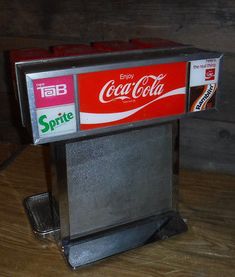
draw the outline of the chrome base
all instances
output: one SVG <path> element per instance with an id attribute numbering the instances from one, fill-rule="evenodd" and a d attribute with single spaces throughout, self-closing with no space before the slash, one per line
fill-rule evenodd
<path id="1" fill-rule="evenodd" d="M 66 238 L 60 242 L 63 249 L 64 254 L 69 265 L 74 269 L 97 261 L 122 252 L 147 244 L 158 240 L 162 240 L 177 234 L 187 231 L 187 226 L 184 221 L 178 213 L 174 211 L 170 211 L 166 213 L 123 225 L 87 236 L 75 239 Z M 54 238 L 54 239 L 58 238 L 60 232 L 59 219 L 55 212 L 55 208 L 53 204 L 50 193 L 43 193 L 38 195 L 32 196 L 25 199 L 25 205 L 33 231 L 38 238 Z"/>
<path id="2" fill-rule="evenodd" d="M 158 216 L 155 216 L 138 221 L 127 224 L 111 229 L 106 230 L 102 232 L 94 234 L 81 238 L 71 240 L 67 240 L 62 241 L 65 256 L 69 265 L 74 269 L 93 263 L 111 256 L 160 240 L 168 239 L 167 238 L 181 233 L 187 231 L 187 226 L 184 221 L 178 213 L 173 211 L 171 211 Z"/>

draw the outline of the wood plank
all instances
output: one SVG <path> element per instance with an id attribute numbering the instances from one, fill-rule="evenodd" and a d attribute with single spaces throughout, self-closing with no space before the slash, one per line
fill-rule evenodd
<path id="1" fill-rule="evenodd" d="M 190 168 L 200 170 L 208 170 L 218 172 L 222 172 L 230 174 L 234 174 L 235 172 L 234 166 L 235 158 L 235 125 L 231 123 L 210 120 L 194 119 L 185 119 L 181 121 L 181 135 L 180 140 L 181 148 L 181 166 L 185 168 Z"/>
<path id="2" fill-rule="evenodd" d="M 1 103 L 0 116 L 0 120 L 1 122 L 12 121 L 12 119 L 14 116 L 14 107 L 12 103 L 14 100 L 10 95 L 5 92 L 6 93 L 1 93 L 0 91 Z M 14 103 L 15 105 L 17 104 L 15 103 Z"/>
<path id="3" fill-rule="evenodd" d="M 1 171 L 4 167 L 5 169 L 4 163 L 11 159 L 12 155 L 13 155 L 13 157 L 15 152 L 16 154 L 21 147 L 21 145 L 6 143 L 0 143 L 0 169 Z M 8 164 L 7 162 L 6 167 Z"/>
<path id="4" fill-rule="evenodd" d="M 180 209 L 182 214 L 187 220 L 190 230 L 186 233 L 167 240 L 154 243 L 110 258 L 98 263 L 73 272 L 69 269 L 56 245 L 52 242 L 39 241 L 32 234 L 22 203 L 24 197 L 47 190 L 47 172 L 43 161 L 48 159 L 48 148 L 28 146 L 8 168 L 0 173 L 0 258 L 1 276 L 11 277 L 16 276 L 22 277 L 33 276 L 70 276 L 117 276 L 168 276 L 172 277 L 195 276 L 233 276 L 235 272 L 234 258 L 235 254 L 235 217 L 234 213 L 235 205 L 235 190 L 234 185 L 235 177 L 224 175 L 185 171 L 181 172 L 180 185 Z"/>
<path id="5" fill-rule="evenodd" d="M 0 15 L 1 21 L 0 31 L 2 35 L 11 36 L 20 36 L 40 38 L 66 39 L 67 40 L 76 38 L 82 41 L 89 41 L 118 38 L 121 39 L 139 36 L 155 36 L 157 35 L 182 40 L 191 43 L 199 42 L 200 47 L 206 45 L 215 49 L 222 49 L 231 50 L 232 40 L 234 43 L 234 14 L 235 6 L 234 1 L 228 0 L 221 2 L 211 0 L 202 2 L 182 1 L 166 1 L 162 0 L 158 1 L 151 0 L 146 2 L 132 0 L 124 1 L 106 1 L 102 0 L 98 2 L 94 0 L 87 2 L 71 0 L 59 3 L 55 1 L 46 2 L 40 0 L 32 2 L 28 0 L 24 2 L 24 6 L 19 2 L 15 2 L 6 1 L 1 3 Z"/>

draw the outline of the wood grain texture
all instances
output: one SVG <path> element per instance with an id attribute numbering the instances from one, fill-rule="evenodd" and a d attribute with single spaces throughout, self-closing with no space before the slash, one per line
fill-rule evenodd
<path id="1" fill-rule="evenodd" d="M 18 149 L 19 145 L 18 145 L 7 143 L 3 144 L 1 144 L 0 151 L 0 167 L 1 165 L 5 160 L 9 159 L 12 154 Z"/>
<path id="2" fill-rule="evenodd" d="M 14 162 L 14 161 L 21 153 L 26 147 L 25 145 L 24 145 L 5 143 L 6 144 L 1 144 L 0 150 L 0 172 L 5 170 L 10 164 Z"/>
<path id="3" fill-rule="evenodd" d="M 234 123 L 223 122 L 211 120 L 193 119 L 183 119 L 180 124 L 181 128 L 180 145 L 180 153 L 181 167 L 199 170 L 206 170 L 218 172 L 222 172 L 235 175 L 235 127 Z"/>
<path id="4" fill-rule="evenodd" d="M 47 190 L 47 178 L 48 172 L 45 168 L 44 161 L 48 159 L 48 147 L 38 147 L 28 146 L 9 167 L 0 173 L 0 276 L 8 277 L 49 276 L 128 276 L 172 276 L 176 277 L 193 276 L 235 276 L 235 270 L 234 258 L 235 254 L 235 216 L 234 212 L 235 206 L 235 177 L 224 175 L 186 171 L 181 172 L 180 185 L 180 211 L 187 220 L 189 228 L 188 232 L 169 239 L 169 240 L 157 242 L 113 257 L 93 265 L 78 270 L 74 272 L 69 269 L 57 247 L 53 242 L 46 242 L 37 240 L 32 233 L 22 203 L 23 199 L 27 196 Z M 4 147 L 0 144 L 0 150 Z"/>
<path id="5" fill-rule="evenodd" d="M 118 38 L 123 39 L 135 36 L 156 36 L 156 35 L 181 39 L 184 37 L 187 43 L 200 40 L 203 44 L 213 48 L 230 49 L 229 45 L 235 38 L 229 35 L 234 31 L 234 22 L 235 6 L 234 1 L 230 0 L 223 1 L 219 0 L 215 1 L 209 0 L 199 2 L 182 0 L 178 1 L 162 0 L 156 1 L 152 0 L 146 1 L 131 0 L 125 1 L 121 0 L 117 1 L 94 0 L 88 1 L 76 0 L 62 1 L 50 0 L 52 1 L 40 0 L 33 1 L 27 0 L 23 3 L 15 1 L 0 1 L 0 16 L 1 20 L 0 33 L 7 36 L 18 36 L 63 39 L 67 40 L 76 38 L 80 41 L 89 41 Z"/>

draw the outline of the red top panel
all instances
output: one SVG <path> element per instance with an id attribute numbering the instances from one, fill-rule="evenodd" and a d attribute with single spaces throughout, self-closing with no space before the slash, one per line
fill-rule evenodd
<path id="1" fill-rule="evenodd" d="M 35 60 L 39 59 L 43 59 L 47 58 L 52 57 L 52 55 L 47 49 L 39 48 L 30 48 L 32 49 L 27 49 L 11 50 L 10 55 L 10 61 L 13 63 L 21 61 Z"/>
<path id="2" fill-rule="evenodd" d="M 52 55 L 47 49 L 39 48 L 30 48 L 32 49 L 27 49 L 11 50 L 10 53 L 10 58 L 12 77 L 14 81 L 16 77 L 15 74 L 15 69 L 14 67 L 16 62 L 28 61 L 35 60 L 39 60 L 52 57 Z"/>

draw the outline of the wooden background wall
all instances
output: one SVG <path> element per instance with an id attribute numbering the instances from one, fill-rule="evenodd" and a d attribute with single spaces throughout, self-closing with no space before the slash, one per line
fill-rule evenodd
<path id="1" fill-rule="evenodd" d="M 0 141 L 13 142 L 19 142 L 22 135 L 22 129 L 16 126 L 17 118 L 16 109 L 8 79 L 6 72 L 6 65 L 4 61 L 4 51 L 15 48 L 34 47 L 44 47 L 61 43 L 77 43 L 103 40 L 126 39 L 137 37 L 160 37 L 174 40 L 225 53 L 224 72 L 221 86 L 220 111 L 184 120 L 181 123 L 181 162 L 182 166 L 196 169 L 215 170 L 234 174 L 235 156 L 235 93 L 234 89 L 235 81 L 235 28 L 234 24 L 235 12 L 235 0 L 206 0 L 202 1 L 182 0 L 178 1 L 164 0 L 150 0 L 143 1 L 133 0 L 101 1 L 91 0 L 87 1 L 75 0 L 59 1 L 51 0 L 26 0 L 22 1 L 14 0 L 8 1 L 0 0 L 0 123 Z"/>

